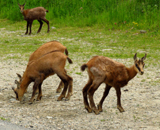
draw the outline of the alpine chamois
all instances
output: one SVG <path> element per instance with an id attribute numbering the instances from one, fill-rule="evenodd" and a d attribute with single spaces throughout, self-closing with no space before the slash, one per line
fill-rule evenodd
<path id="1" fill-rule="evenodd" d="M 68 51 L 66 47 L 59 42 L 57 41 L 52 41 L 45 43 L 42 45 L 35 51 L 30 55 L 28 63 L 29 65 L 32 61 L 36 60 L 42 56 L 53 51 L 58 50 L 63 53 L 65 52 L 65 53 L 68 57 Z M 17 75 L 19 79 L 19 81 L 15 80 L 16 85 L 17 83 L 17 87 L 18 89 L 20 85 L 22 80 L 22 76 L 21 75 L 17 73 Z M 62 81 L 61 81 L 56 91 L 58 93 L 60 93 L 64 85 Z M 27 93 L 27 90 L 26 91 Z"/>
<path id="2" fill-rule="evenodd" d="M 28 26 L 30 29 L 29 35 L 31 34 L 31 30 L 32 24 L 34 20 L 38 20 L 38 21 L 40 24 L 40 26 L 37 32 L 38 33 L 40 32 L 42 27 L 43 23 L 42 21 L 46 22 L 48 26 L 48 30 L 47 32 L 51 31 L 50 30 L 49 21 L 45 18 L 46 12 L 48 12 L 48 10 L 46 10 L 46 9 L 42 7 L 38 7 L 30 9 L 28 9 L 24 10 L 24 8 L 25 4 L 22 5 L 18 4 L 21 12 L 23 14 L 24 18 L 24 20 L 28 21 L 27 22 L 27 26 L 25 35 L 26 34 L 28 34 Z"/>
<path id="3" fill-rule="evenodd" d="M 83 64 L 81 67 L 82 72 L 83 71 L 87 68 L 89 79 L 87 83 L 84 87 L 82 91 L 83 93 L 84 104 L 87 111 L 90 112 L 94 111 L 95 113 L 96 114 L 100 114 L 98 113 L 102 111 L 102 105 L 109 92 L 112 86 L 113 87 L 114 87 L 116 91 L 117 97 L 117 107 L 121 113 L 125 111 L 121 105 L 121 87 L 123 87 L 132 79 L 138 74 L 139 72 L 141 76 L 144 72 L 144 70 L 143 69 L 145 64 L 144 61 L 146 59 L 146 55 L 140 59 L 137 59 L 137 52 L 134 56 L 134 64 L 129 68 L 124 65 L 121 63 L 115 61 L 107 57 L 101 56 L 95 56 L 91 59 L 89 60 L 87 64 Z M 105 90 L 103 96 L 98 105 L 98 108 L 96 108 L 93 98 L 93 96 L 95 92 L 102 83 L 105 83 L 106 85 Z M 87 97 L 88 97 L 90 102 L 90 107 L 89 105 Z"/>

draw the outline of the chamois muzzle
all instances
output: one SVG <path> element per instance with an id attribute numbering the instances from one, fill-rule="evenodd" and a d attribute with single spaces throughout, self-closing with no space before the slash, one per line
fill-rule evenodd
<path id="1" fill-rule="evenodd" d="M 13 86 L 12 89 L 16 95 L 16 100 L 20 100 L 18 98 L 18 94 L 15 88 Z"/>
<path id="2" fill-rule="evenodd" d="M 144 73 L 144 71 L 140 71 L 140 74 L 143 75 Z"/>

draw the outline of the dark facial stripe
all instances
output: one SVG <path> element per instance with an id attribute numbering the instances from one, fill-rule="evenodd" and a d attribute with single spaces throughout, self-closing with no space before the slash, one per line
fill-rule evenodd
<path id="1" fill-rule="evenodd" d="M 140 71 L 140 69 L 138 65 L 136 64 L 137 69 Z"/>

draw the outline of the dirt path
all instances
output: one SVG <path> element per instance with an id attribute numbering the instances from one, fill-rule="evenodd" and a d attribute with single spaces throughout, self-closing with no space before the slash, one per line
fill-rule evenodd
<path id="1" fill-rule="evenodd" d="M 22 104 L 15 100 L 15 95 L 11 89 L 13 85 L 15 88 L 14 80 L 17 79 L 16 72 L 22 74 L 25 69 L 27 62 L 19 62 L 12 60 L 6 61 L 0 61 L 0 76 L 1 74 L 0 83 L 0 117 L 14 124 L 20 125 L 26 128 L 44 130 L 91 130 L 95 129 L 108 130 L 149 130 L 160 130 L 160 72 L 159 68 L 149 67 L 145 69 L 145 73 L 143 76 L 137 75 L 134 79 L 130 81 L 128 85 L 122 89 L 122 105 L 126 112 L 121 113 L 117 110 L 116 105 L 116 99 L 115 90 L 112 88 L 109 94 L 104 103 L 103 108 L 104 111 L 98 115 L 96 115 L 93 113 L 88 113 L 84 108 L 82 97 L 82 89 L 87 81 L 87 73 L 77 74 L 74 72 L 80 72 L 79 65 L 70 65 L 67 68 L 68 72 L 74 79 L 73 88 L 74 86 L 74 92 L 72 97 L 70 101 L 56 101 L 59 94 L 55 92 L 60 80 L 58 78 L 56 75 L 52 76 L 45 80 L 42 86 L 43 97 L 41 101 L 37 101 L 30 105 L 26 102 L 30 99 L 32 91 L 32 84 L 29 86 L 28 91 L 25 96 L 26 103 Z M 94 96 L 95 102 L 98 103 L 101 97 L 104 90 L 104 85 L 102 85 L 96 92 Z M 125 64 L 127 63 L 131 65 L 130 60 L 118 60 Z M 123 91 L 127 89 L 129 91 Z"/>

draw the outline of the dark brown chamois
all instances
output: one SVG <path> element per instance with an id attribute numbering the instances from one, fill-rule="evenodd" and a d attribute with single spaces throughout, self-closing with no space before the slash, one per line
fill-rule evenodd
<path id="1" fill-rule="evenodd" d="M 30 29 L 29 35 L 30 35 L 32 31 L 31 30 L 32 24 L 34 20 L 38 20 L 38 21 L 40 24 L 40 26 L 37 32 L 38 33 L 40 32 L 42 27 L 43 23 L 42 21 L 46 22 L 48 26 L 48 30 L 47 32 L 51 31 L 50 30 L 49 21 L 45 18 L 46 12 L 47 12 L 49 11 L 42 7 L 37 7 L 32 9 L 28 9 L 24 10 L 24 8 L 25 4 L 22 5 L 18 4 L 21 12 L 23 14 L 24 18 L 24 20 L 28 21 L 27 22 L 27 26 L 25 35 L 26 34 L 28 34 L 28 26 Z"/>
<path id="2" fill-rule="evenodd" d="M 51 52 L 57 50 L 63 53 L 65 52 L 66 55 L 68 55 L 68 51 L 66 47 L 59 42 L 57 41 L 52 41 L 45 43 L 42 45 L 35 51 L 30 55 L 28 63 L 29 64 L 33 61 L 34 61 L 46 54 Z M 16 75 L 19 77 L 19 81 L 15 80 L 16 85 L 17 83 L 17 87 L 18 89 L 22 80 L 22 76 L 19 74 Z M 60 93 L 64 85 L 62 81 L 61 81 L 56 91 L 58 93 Z"/>
<path id="3" fill-rule="evenodd" d="M 41 86 L 44 80 L 48 77 L 55 74 L 63 81 L 64 85 L 64 86 L 63 90 L 61 94 L 58 98 L 57 100 L 59 101 L 63 99 L 64 98 L 66 98 L 66 100 L 69 100 L 72 94 L 72 89 L 73 79 L 68 75 L 67 74 L 65 69 L 64 69 L 66 61 L 66 58 L 70 64 L 73 61 L 67 56 L 63 53 L 58 51 L 53 51 L 43 56 L 27 65 L 27 67 L 23 75 L 22 80 L 20 84 L 19 88 L 12 88 L 14 91 L 16 95 L 16 99 L 17 99 L 22 102 L 22 98 L 28 86 L 31 82 L 34 82 L 32 96 L 30 100 L 30 103 L 33 103 L 36 91 L 38 88 L 39 92 L 38 95 L 37 100 L 41 100 L 42 94 Z M 66 92 L 68 89 L 68 93 L 66 97 Z"/>
<path id="4" fill-rule="evenodd" d="M 121 105 L 121 87 L 123 87 L 133 78 L 138 74 L 139 72 L 141 76 L 144 72 L 144 70 L 143 69 L 145 64 L 144 61 L 146 59 L 146 55 L 140 59 L 137 59 L 137 52 L 134 56 L 134 65 L 133 65 L 129 68 L 124 65 L 121 63 L 115 61 L 107 57 L 101 56 L 96 56 L 89 60 L 87 64 L 83 64 L 81 67 L 82 72 L 83 71 L 87 68 L 89 78 L 88 82 L 84 87 L 82 91 L 83 91 L 83 96 L 85 108 L 88 112 L 90 112 L 94 111 L 96 115 L 97 114 L 102 111 L 102 105 L 109 92 L 112 86 L 113 87 L 114 87 L 116 91 L 117 97 L 117 107 L 121 113 L 125 111 Z M 103 96 L 98 105 L 98 108 L 96 108 L 93 98 L 93 96 L 95 92 L 102 83 L 105 83 L 106 85 L 105 90 Z M 87 97 L 88 96 L 90 102 L 90 106 Z"/>

